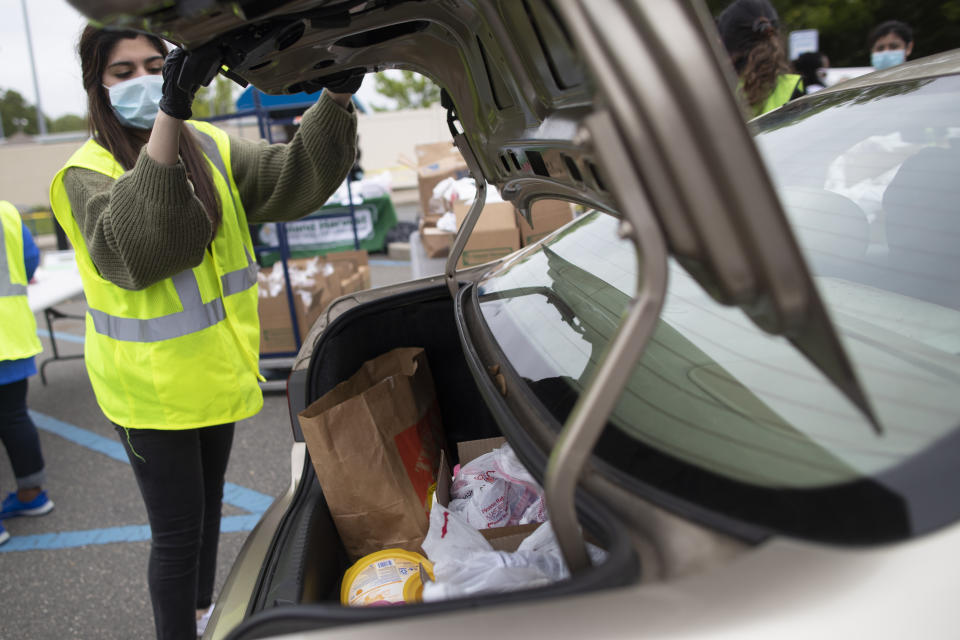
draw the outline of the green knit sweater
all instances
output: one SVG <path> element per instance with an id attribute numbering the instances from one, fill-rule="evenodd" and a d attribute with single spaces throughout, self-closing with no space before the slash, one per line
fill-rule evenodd
<path id="1" fill-rule="evenodd" d="M 116 180 L 94 171 L 73 166 L 64 173 L 64 187 L 93 263 L 103 277 L 121 288 L 139 290 L 201 263 L 212 237 L 212 225 L 199 199 L 194 194 L 182 161 L 173 166 L 161 165 L 148 156 L 144 146 L 134 167 Z M 295 136 L 288 144 L 273 144 L 230 137 L 231 168 L 249 223 L 298 219 L 318 209 L 343 182 L 356 157 L 356 117 L 353 108 L 345 109 L 323 94 L 316 104 L 306 111 Z"/>

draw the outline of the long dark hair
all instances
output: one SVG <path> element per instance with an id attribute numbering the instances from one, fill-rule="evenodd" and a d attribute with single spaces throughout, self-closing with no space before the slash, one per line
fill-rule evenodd
<path id="1" fill-rule="evenodd" d="M 741 80 L 743 97 L 751 107 L 763 102 L 774 89 L 778 75 L 789 71 L 780 37 L 778 13 L 767 0 L 736 0 L 721 13 L 717 20 L 717 26 L 732 63 Z"/>
<path id="2" fill-rule="evenodd" d="M 158 37 L 131 31 L 114 31 L 100 29 L 88 24 L 81 35 L 77 48 L 81 63 L 83 84 L 88 96 L 88 126 L 91 134 L 96 141 L 109 151 L 125 170 L 132 169 L 143 146 L 148 138 L 149 132 L 122 125 L 113 111 L 108 92 L 103 86 L 102 77 L 110 55 L 117 42 L 123 39 L 134 39 L 143 35 L 163 57 L 168 53 L 165 43 Z M 180 136 L 179 151 L 198 198 L 203 205 L 213 225 L 215 235 L 223 215 L 207 164 L 189 127 L 184 127 Z"/>

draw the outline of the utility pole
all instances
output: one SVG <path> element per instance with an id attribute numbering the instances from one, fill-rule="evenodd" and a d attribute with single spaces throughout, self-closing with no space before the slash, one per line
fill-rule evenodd
<path id="1" fill-rule="evenodd" d="M 40 135 L 47 135 L 46 125 L 43 113 L 40 93 L 35 64 L 29 22 L 25 0 L 21 0 L 21 4 L 24 21 L 30 64 L 36 97 L 36 106 L 38 122 L 38 126 Z"/>

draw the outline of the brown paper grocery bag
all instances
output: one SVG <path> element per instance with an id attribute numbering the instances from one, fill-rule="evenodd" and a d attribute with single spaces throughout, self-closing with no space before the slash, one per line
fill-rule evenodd
<path id="1" fill-rule="evenodd" d="M 438 406 L 427 358 L 421 347 L 395 349 L 363 364 L 360 370 L 299 413 L 298 417 L 313 464 L 335 524 L 346 550 L 352 559 L 386 548 L 398 547 L 417 552 L 428 528 L 427 512 L 444 441 Z"/>

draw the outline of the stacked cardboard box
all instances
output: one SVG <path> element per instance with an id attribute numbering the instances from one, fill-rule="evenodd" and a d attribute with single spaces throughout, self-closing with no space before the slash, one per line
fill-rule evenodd
<path id="1" fill-rule="evenodd" d="M 479 265 L 505 256 L 520 248 L 520 239 L 516 218 L 516 210 L 510 202 L 491 202 L 485 204 L 458 262 L 458 267 L 467 267 Z M 455 202 L 453 207 L 458 229 L 460 228 L 470 209 L 470 205 L 465 202 Z"/>
<path id="2" fill-rule="evenodd" d="M 447 256 L 452 245 L 455 233 L 438 229 L 435 225 L 427 225 L 422 217 L 419 224 L 420 240 L 427 258 L 443 258 Z"/>
<path id="3" fill-rule="evenodd" d="M 532 226 L 523 215 L 517 214 L 517 222 L 520 232 L 521 246 L 527 246 L 534 243 L 572 220 L 574 216 L 574 205 L 568 202 L 560 200 L 538 200 L 533 205 L 531 214 Z"/>
<path id="4" fill-rule="evenodd" d="M 337 297 L 371 287 L 367 251 L 344 251 L 315 257 L 288 260 L 288 268 L 294 295 L 294 306 L 301 342 L 324 309 Z M 282 263 L 277 263 L 270 268 L 260 269 L 259 278 L 260 354 L 284 353 L 296 351 L 292 320 L 286 293 L 286 284 L 282 274 Z"/>
<path id="5" fill-rule="evenodd" d="M 427 257 L 432 258 L 446 257 L 453 242 L 454 233 L 436 228 L 437 222 L 447 210 L 446 204 L 433 198 L 433 191 L 437 184 L 447 178 L 459 179 L 467 175 L 468 171 L 465 161 L 457 148 L 450 141 L 415 145 L 418 184 L 421 214 L 418 226 L 422 246 Z"/>
<path id="6" fill-rule="evenodd" d="M 533 243 L 571 220 L 574 215 L 570 203 L 556 200 L 540 200 L 533 205 L 532 226 L 516 210 L 511 203 L 491 197 L 485 205 L 458 263 L 459 267 L 475 266 L 504 256 L 522 247 Z M 469 210 L 469 200 L 449 202 L 433 196 L 434 188 L 442 181 L 448 178 L 458 180 L 468 174 L 466 164 L 456 147 L 450 143 L 440 142 L 415 146 L 421 214 L 418 228 L 422 247 L 427 258 L 446 257 L 453 243 L 455 233 L 437 228 L 437 221 L 451 209 L 456 216 L 456 225 L 459 229 Z"/>
<path id="7" fill-rule="evenodd" d="M 437 220 L 446 210 L 442 203 L 431 202 L 434 188 L 439 182 L 449 177 L 459 179 L 468 175 L 468 168 L 462 156 L 456 146 L 451 142 L 438 142 L 418 145 L 415 146 L 419 195 L 421 207 L 421 211 L 425 217 L 430 216 L 435 226 Z"/>

